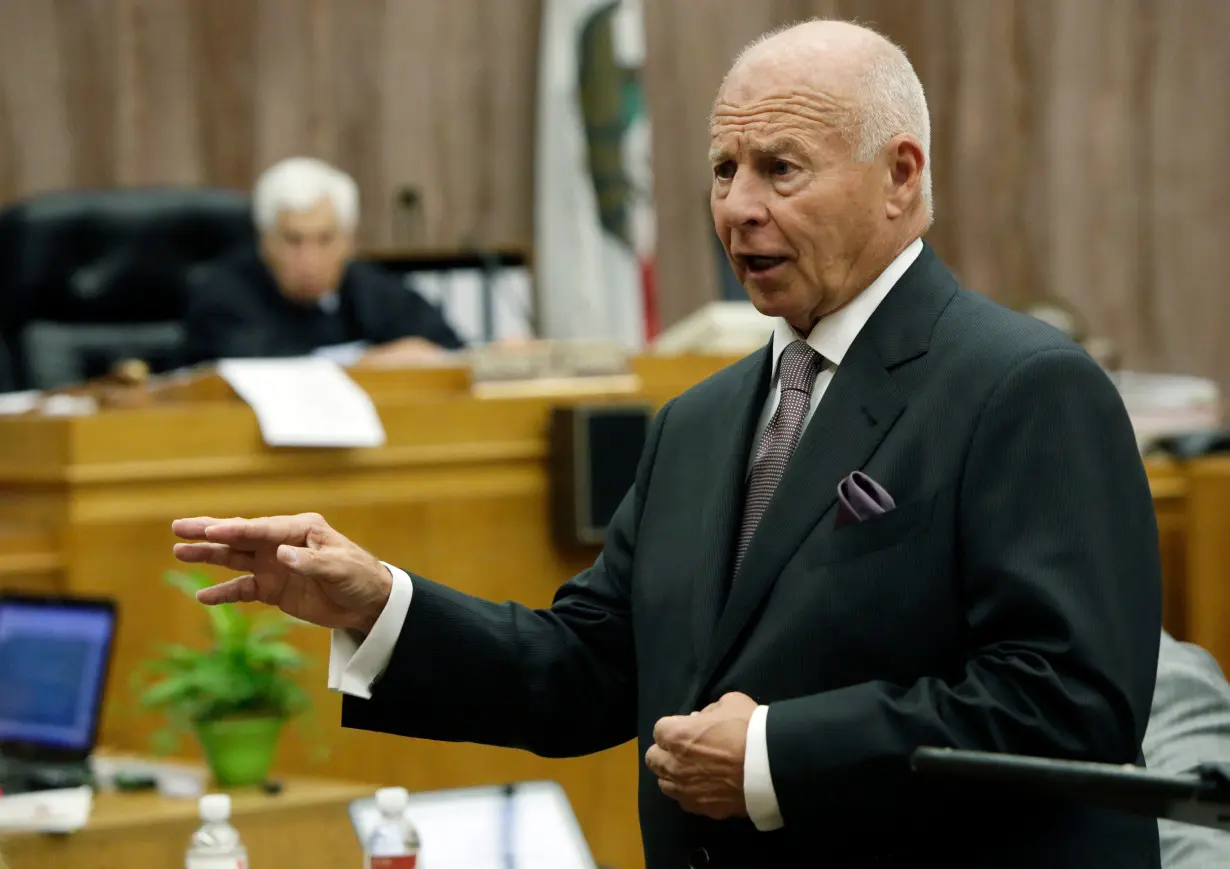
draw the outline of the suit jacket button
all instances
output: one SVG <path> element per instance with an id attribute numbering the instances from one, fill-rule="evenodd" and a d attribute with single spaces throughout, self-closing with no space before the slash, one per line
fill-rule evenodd
<path id="1" fill-rule="evenodd" d="M 702 847 L 694 849 L 689 855 L 688 862 L 688 869 L 704 869 L 710 865 L 710 858 L 707 849 Z"/>

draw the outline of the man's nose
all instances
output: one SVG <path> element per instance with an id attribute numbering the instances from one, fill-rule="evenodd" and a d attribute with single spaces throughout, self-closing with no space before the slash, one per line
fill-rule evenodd
<path id="1" fill-rule="evenodd" d="M 765 224 L 768 220 L 768 214 L 764 186 L 751 172 L 737 172 L 726 195 L 722 201 L 726 222 L 732 226 L 756 226 Z"/>
<path id="2" fill-rule="evenodd" d="M 304 246 L 300 251 L 299 261 L 302 267 L 309 269 L 315 269 L 323 258 L 323 252 L 318 246 L 310 245 Z"/>

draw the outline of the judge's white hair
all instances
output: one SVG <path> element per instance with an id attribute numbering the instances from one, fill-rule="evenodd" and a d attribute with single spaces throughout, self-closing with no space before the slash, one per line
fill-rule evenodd
<path id="1" fill-rule="evenodd" d="M 344 231 L 353 231 L 358 223 L 359 200 L 358 186 L 352 177 L 319 159 L 304 157 L 292 157 L 279 162 L 265 171 L 256 182 L 253 192 L 253 218 L 258 229 L 263 232 L 274 228 L 281 212 L 295 212 L 307 210 L 326 199 L 330 202 Z"/>
<path id="2" fill-rule="evenodd" d="M 893 137 L 903 133 L 911 135 L 919 141 L 925 159 L 921 182 L 921 198 L 929 220 L 933 217 L 929 111 L 923 86 L 903 49 L 873 29 L 860 25 L 854 25 L 874 37 L 872 53 L 865 63 L 853 94 L 854 116 L 844 132 L 854 149 L 854 160 L 868 163 Z M 763 34 L 744 47 L 731 67 L 732 72 L 750 51 L 769 39 L 790 30 L 827 19 L 817 18 L 780 27 Z"/>

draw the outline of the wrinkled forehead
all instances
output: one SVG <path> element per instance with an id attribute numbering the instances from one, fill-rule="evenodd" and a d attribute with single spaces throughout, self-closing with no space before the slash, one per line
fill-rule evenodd
<path id="1" fill-rule="evenodd" d="M 792 151 L 806 151 L 829 147 L 840 141 L 851 120 L 850 109 L 847 102 L 823 91 L 802 85 L 734 92 L 724 87 L 715 104 L 710 127 L 712 157 L 728 157 L 751 151 L 768 154 L 780 154 Z"/>

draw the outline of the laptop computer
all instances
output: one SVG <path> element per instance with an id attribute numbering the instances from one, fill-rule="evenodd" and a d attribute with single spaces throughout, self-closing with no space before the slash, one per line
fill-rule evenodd
<path id="1" fill-rule="evenodd" d="M 113 599 L 70 596 L 39 596 L 0 591 L 0 795 L 80 786 L 91 783 L 90 757 L 95 747 L 116 632 L 117 606 Z"/>

